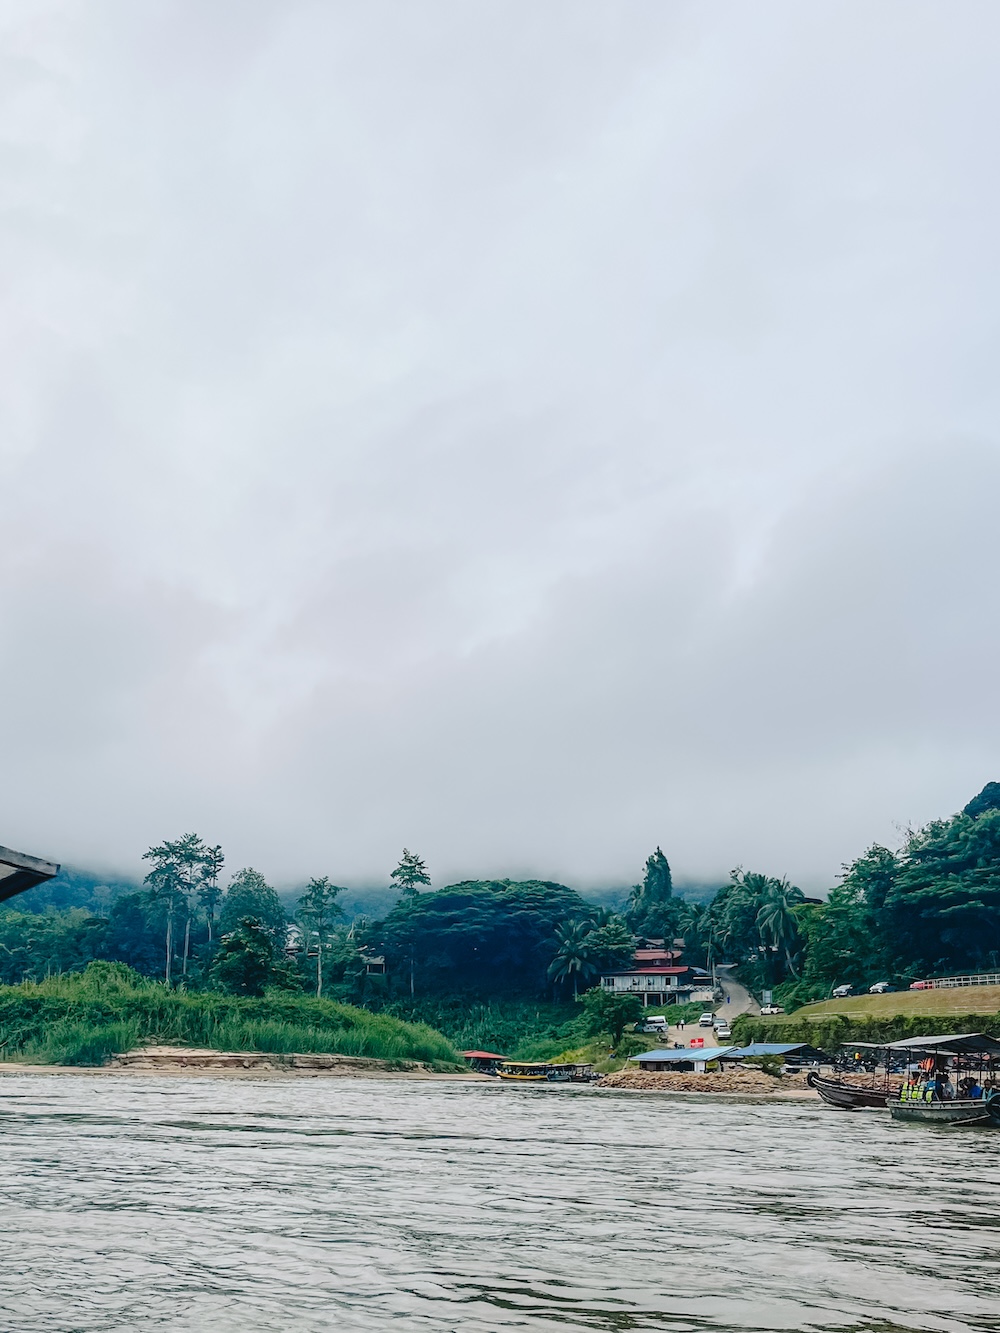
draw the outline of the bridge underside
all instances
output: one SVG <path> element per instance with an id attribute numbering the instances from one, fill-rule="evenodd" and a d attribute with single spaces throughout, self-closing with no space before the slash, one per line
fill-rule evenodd
<path id="1" fill-rule="evenodd" d="M 59 865 L 0 846 L 0 903 L 52 878 L 58 873 Z"/>

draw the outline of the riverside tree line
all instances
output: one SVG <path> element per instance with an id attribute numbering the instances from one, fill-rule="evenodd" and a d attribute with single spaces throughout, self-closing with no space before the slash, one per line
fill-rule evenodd
<path id="1" fill-rule="evenodd" d="M 443 996 L 493 1000 L 568 999 L 593 987 L 601 972 L 628 965 L 638 938 L 684 938 L 688 963 L 735 962 L 750 985 L 775 988 L 786 1006 L 825 996 L 834 984 L 866 985 L 882 979 L 900 984 L 935 973 L 1000 967 L 1000 784 L 990 783 L 960 813 L 909 832 L 898 851 L 874 845 L 849 865 L 824 900 L 810 899 L 784 877 L 738 868 L 707 903 L 689 902 L 675 892 L 667 856 L 658 848 L 648 857 L 640 883 L 614 905 L 601 905 L 554 881 L 474 880 L 434 889 L 421 857 L 406 850 L 389 878 L 399 897 L 380 920 L 348 919 L 340 903 L 346 890 L 326 877 L 312 879 L 293 902 L 284 901 L 256 870 L 240 869 L 222 889 L 223 851 L 191 834 L 149 849 L 144 884 L 82 907 L 33 912 L 15 900 L 0 913 L 0 981 L 9 983 L 80 969 L 95 958 L 126 963 L 145 977 L 159 977 L 170 986 L 258 995 L 269 989 L 317 993 L 379 1009 Z"/>

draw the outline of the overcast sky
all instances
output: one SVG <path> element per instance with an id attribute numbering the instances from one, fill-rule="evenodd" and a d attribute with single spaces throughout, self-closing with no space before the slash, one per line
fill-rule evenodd
<path id="1" fill-rule="evenodd" d="M 465 876 L 536 874 L 580 885 L 633 883 L 658 842 L 681 879 L 721 877 L 737 862 L 819 889 L 873 840 L 898 842 L 897 826 L 951 813 L 1000 772 L 998 342 L 1000 8 L 985 3 L 715 3 L 561 0 L 267 0 L 4 0 L 0 7 L 0 496 L 1 843 L 68 862 L 135 873 L 146 845 L 193 829 L 283 885 L 313 873 L 354 885 L 384 882 L 404 843 L 426 857 L 436 885 Z"/>

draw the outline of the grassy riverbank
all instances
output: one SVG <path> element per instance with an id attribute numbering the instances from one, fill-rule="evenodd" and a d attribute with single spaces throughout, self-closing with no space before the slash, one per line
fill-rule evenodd
<path id="1" fill-rule="evenodd" d="M 276 992 L 259 999 L 168 989 L 161 983 L 146 980 L 122 965 L 95 963 L 81 973 L 63 975 L 42 982 L 0 987 L 0 1058 L 7 1061 L 59 1065 L 100 1065 L 113 1055 L 150 1042 L 197 1046 L 218 1050 L 281 1053 L 332 1053 L 400 1062 L 422 1062 L 441 1070 L 466 1067 L 447 1038 L 424 1023 L 409 1023 L 332 1001 Z"/>
<path id="2" fill-rule="evenodd" d="M 972 1013 L 990 1016 L 1000 1014 L 1000 986 L 974 986 L 915 991 L 907 990 L 880 995 L 862 995 L 822 1001 L 802 1006 L 790 1014 L 773 1016 L 776 1024 L 806 1021 L 824 1021 L 832 1016 L 843 1016 L 850 1019 L 867 1020 L 882 1020 L 900 1017 L 947 1017 Z"/>

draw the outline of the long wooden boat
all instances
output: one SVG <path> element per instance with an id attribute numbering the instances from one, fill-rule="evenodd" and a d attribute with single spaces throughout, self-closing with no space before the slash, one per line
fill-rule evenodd
<path id="1" fill-rule="evenodd" d="M 964 1124 L 987 1123 L 992 1119 L 986 1100 L 980 1099 L 976 1100 L 960 1099 L 941 1101 L 893 1101 L 888 1104 L 893 1120 L 937 1124 Z"/>
<path id="2" fill-rule="evenodd" d="M 910 1038 L 887 1044 L 887 1052 L 904 1055 L 908 1070 L 914 1071 L 913 1058 L 918 1059 L 917 1078 L 902 1088 L 900 1099 L 888 1102 L 893 1120 L 915 1123 L 949 1125 L 1000 1123 L 1000 1115 L 995 1118 L 990 1106 L 997 1101 L 995 1081 L 1000 1054 L 1000 1041 L 988 1034 L 973 1033 Z M 968 1095 L 974 1088 L 980 1094 L 974 1098 Z"/>
<path id="3" fill-rule="evenodd" d="M 816 1090 L 819 1095 L 826 1103 L 839 1109 L 852 1110 L 867 1108 L 885 1109 L 890 1097 L 898 1095 L 897 1087 L 884 1088 L 864 1087 L 824 1077 L 813 1071 L 808 1074 L 807 1083 Z"/>
<path id="4" fill-rule="evenodd" d="M 541 1082 L 548 1081 L 550 1071 L 552 1067 L 549 1063 L 507 1061 L 500 1065 L 497 1071 L 498 1076 L 501 1080 L 515 1082 Z"/>

